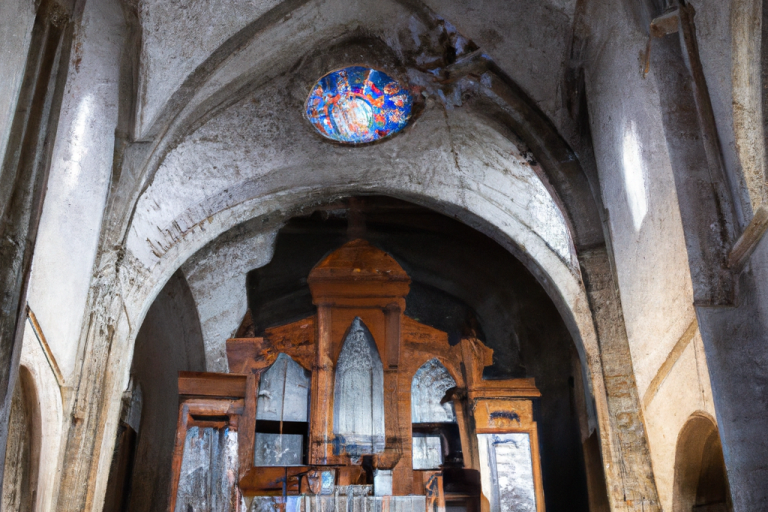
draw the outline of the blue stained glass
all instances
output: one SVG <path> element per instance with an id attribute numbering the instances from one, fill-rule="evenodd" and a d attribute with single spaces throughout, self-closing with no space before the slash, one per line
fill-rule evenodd
<path id="1" fill-rule="evenodd" d="M 355 144 L 372 142 L 396 133 L 406 126 L 411 117 L 413 98 L 409 91 L 398 82 L 383 72 L 374 69 L 358 66 L 353 66 L 329 73 L 320 79 L 312 89 L 306 103 L 306 115 L 315 128 L 324 136 L 335 141 Z"/>

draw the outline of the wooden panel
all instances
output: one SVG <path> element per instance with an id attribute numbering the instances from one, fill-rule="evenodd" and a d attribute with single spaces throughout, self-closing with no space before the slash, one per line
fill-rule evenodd
<path id="1" fill-rule="evenodd" d="M 226 340 L 226 350 L 229 368 L 229 372 L 233 374 L 242 374 L 251 373 L 251 367 L 259 356 L 259 348 L 263 343 L 263 338 L 235 338 Z"/>
<path id="2" fill-rule="evenodd" d="M 456 417 L 452 401 L 441 403 L 447 391 L 451 388 L 455 388 L 457 384 L 445 367 L 438 359 L 433 358 L 422 365 L 416 372 L 412 380 L 411 389 L 411 423 L 456 422 Z"/>
<path id="3" fill-rule="evenodd" d="M 315 344 L 316 330 L 316 321 L 314 316 L 288 324 L 267 329 L 263 337 L 255 338 L 235 338 L 227 340 L 227 355 L 230 372 L 240 374 L 254 373 L 267 368 L 274 363 L 280 353 L 285 353 L 306 369 L 312 369 L 315 362 L 316 350 Z"/>
<path id="4" fill-rule="evenodd" d="M 524 512 L 545 512 L 545 508 L 538 447 L 538 438 L 535 430 L 528 432 L 516 432 L 479 434 L 478 439 L 483 493 L 482 508 L 483 512 L 502 512 L 508 510 Z"/>
<path id="5" fill-rule="evenodd" d="M 441 439 L 439 435 L 427 434 L 414 434 L 412 438 L 412 448 L 413 466 L 414 470 L 428 470 L 437 469 L 442 465 L 443 461 Z"/>
<path id="6" fill-rule="evenodd" d="M 490 503 L 489 508 L 491 512 L 499 512 L 511 510 L 522 512 L 536 512 L 536 496 L 533 473 L 533 463 L 531 453 L 530 436 L 526 433 L 506 433 L 504 434 L 479 434 L 479 443 L 483 492 Z"/>
<path id="7" fill-rule="evenodd" d="M 308 283 L 316 304 L 322 303 L 329 305 L 373 306 L 372 299 L 381 307 L 386 307 L 385 298 L 405 297 L 409 290 L 410 279 L 400 265 L 388 254 L 370 245 L 367 241 L 358 239 L 347 243 L 335 251 L 315 266 L 308 277 Z M 363 299 L 363 304 L 358 299 Z"/>
<path id="8" fill-rule="evenodd" d="M 508 479 L 504 482 L 493 484 L 489 479 L 492 470 L 498 466 L 491 456 L 493 451 L 487 446 L 480 446 L 484 442 L 495 441 L 506 442 L 508 437 L 513 442 L 512 435 L 524 435 L 528 442 L 527 447 L 530 459 L 530 472 L 532 476 L 535 495 L 535 505 L 533 509 L 537 512 L 545 512 L 543 488 L 541 473 L 537 426 L 533 419 L 533 408 L 531 400 L 515 398 L 501 398 L 497 397 L 476 399 L 471 402 L 478 438 L 479 457 L 478 464 L 483 475 L 483 492 L 489 500 L 482 500 L 482 512 L 493 512 L 491 505 L 499 505 L 502 511 L 505 502 L 504 489 L 499 490 L 499 485 L 512 489 L 515 483 Z M 495 486 L 496 497 L 491 496 L 489 486 Z M 520 510 L 527 510 L 523 504 L 519 504 Z M 506 455 L 515 455 L 507 449 Z"/>
<path id="9" fill-rule="evenodd" d="M 315 362 L 316 350 L 316 317 L 312 316 L 301 320 L 284 325 L 270 328 L 265 331 L 264 337 L 269 343 L 270 354 L 262 353 L 260 357 L 271 364 L 270 358 L 275 354 L 283 352 L 289 355 L 304 368 L 311 370 Z"/>
<path id="10" fill-rule="evenodd" d="M 402 311 L 398 304 L 390 304 L 385 309 L 385 319 L 386 355 L 387 367 L 391 369 L 395 369 L 399 366 L 401 339 L 401 323 Z"/>
<path id="11" fill-rule="evenodd" d="M 351 455 L 356 456 L 384 451 L 385 443 L 384 388 L 384 375 L 382 362 L 372 335 L 360 318 L 356 317 L 350 326 L 346 336 L 338 359 L 335 378 L 334 405 L 334 423 L 333 432 L 339 441 L 338 449 L 342 449 Z"/>
<path id="12" fill-rule="evenodd" d="M 244 398 L 246 393 L 246 377 L 243 375 L 238 375 L 217 373 L 195 372 L 179 372 L 178 386 L 180 395 L 195 396 L 202 396 L 236 398 Z"/>
<path id="13" fill-rule="evenodd" d="M 308 422 L 310 372 L 301 367 L 288 355 L 281 353 L 270 368 L 262 373 L 259 387 L 257 411 L 257 420 L 291 421 L 300 422 Z"/>
<path id="14" fill-rule="evenodd" d="M 185 398 L 180 405 L 172 461 L 171 490 L 169 498 L 169 510 L 175 511 L 181 478 L 188 430 L 194 428 L 211 428 L 214 424 L 220 428 L 226 428 L 233 432 L 237 430 L 239 417 L 244 411 L 244 400 L 240 399 L 214 398 Z M 197 374 L 191 374 L 194 378 Z"/>
<path id="15" fill-rule="evenodd" d="M 477 432 L 507 432 L 511 429 L 527 429 L 534 425 L 533 418 L 532 402 L 530 400 L 500 399 L 479 399 L 474 402 L 474 416 Z"/>
<path id="16" fill-rule="evenodd" d="M 254 466 L 258 467 L 281 466 L 303 466 L 304 436 L 300 434 L 284 434 L 256 432 L 254 455 Z"/>
<path id="17" fill-rule="evenodd" d="M 227 428 L 201 428 L 196 426 L 189 429 L 184 442 L 183 455 L 177 487 L 174 512 L 186 512 L 191 509 L 196 509 L 203 503 L 211 510 L 238 510 L 239 491 L 229 475 L 237 473 L 238 468 L 237 445 L 237 432 Z"/>
<path id="18" fill-rule="evenodd" d="M 255 439 L 255 428 L 257 409 L 257 391 L 259 379 L 258 375 L 251 374 L 247 376 L 246 389 L 246 396 L 244 402 L 244 410 L 242 414 L 238 419 L 240 424 L 239 435 L 239 446 L 238 453 L 240 461 L 240 465 L 239 478 L 242 478 L 249 469 L 253 466 Z"/>
<path id="19" fill-rule="evenodd" d="M 288 494 L 298 494 L 300 487 L 300 478 L 308 472 L 310 468 L 305 466 L 303 467 L 291 467 L 287 468 L 279 467 L 265 467 L 251 468 L 239 482 L 240 487 L 244 495 L 282 495 L 284 491 Z"/>
<path id="20" fill-rule="evenodd" d="M 330 335 L 331 319 L 332 313 L 330 309 L 321 305 L 318 309 L 317 336 L 317 354 L 312 376 L 310 443 L 310 463 L 314 465 L 326 465 L 334 463 L 331 444 L 332 428 L 333 388 L 333 362 L 331 358 L 332 340 Z"/>

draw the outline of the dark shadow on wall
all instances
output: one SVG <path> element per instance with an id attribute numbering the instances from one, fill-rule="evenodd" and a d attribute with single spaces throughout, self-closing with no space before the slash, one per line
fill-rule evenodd
<path id="1" fill-rule="evenodd" d="M 149 310 L 137 337 L 131 373 L 134 382 L 140 386 L 142 394 L 142 410 L 127 506 L 124 510 L 135 512 L 160 512 L 167 510 L 173 446 L 178 413 L 178 389 L 177 380 L 179 371 L 205 371 L 205 361 L 203 339 L 195 303 L 187 283 L 181 272 L 176 272 L 162 290 Z"/>

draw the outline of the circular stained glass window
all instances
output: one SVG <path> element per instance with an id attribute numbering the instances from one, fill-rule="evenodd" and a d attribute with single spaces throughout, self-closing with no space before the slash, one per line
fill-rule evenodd
<path id="1" fill-rule="evenodd" d="M 323 77 L 314 85 L 306 103 L 306 115 L 315 128 L 324 136 L 335 141 L 356 144 L 376 141 L 396 133 L 406 126 L 411 116 L 413 97 L 405 87 L 383 72 L 362 66 L 353 66 L 329 73 Z"/>

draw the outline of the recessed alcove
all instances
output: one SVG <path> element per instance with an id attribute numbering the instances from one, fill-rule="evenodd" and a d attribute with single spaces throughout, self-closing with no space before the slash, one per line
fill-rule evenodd
<path id="1" fill-rule="evenodd" d="M 260 336 L 269 328 L 308 317 L 315 311 L 306 277 L 315 264 L 347 241 L 351 231 L 394 257 L 412 279 L 410 292 L 406 298 L 406 315 L 448 333 L 449 343 L 457 343 L 461 337 L 473 334 L 494 350 L 494 364 L 484 369 L 484 377 L 490 379 L 524 377 L 534 377 L 542 394 L 535 411 L 539 427 L 544 488 L 548 510 L 588 510 L 586 476 L 582 443 L 590 434 L 587 408 L 591 399 L 585 395 L 580 364 L 574 344 L 555 306 L 542 287 L 520 261 L 491 239 L 459 221 L 412 203 L 380 196 L 341 199 L 291 219 L 278 231 L 273 258 L 268 264 L 249 273 L 247 279 L 249 311 L 238 332 L 237 337 Z M 601 457 L 595 443 L 588 443 L 591 458 Z M 592 466 L 599 482 L 603 478 L 598 464 Z"/>
<path id="2" fill-rule="evenodd" d="M 412 203 L 381 196 L 345 198 L 315 207 L 287 221 L 277 233 L 271 262 L 248 273 L 243 286 L 247 286 L 248 312 L 234 337 L 259 337 L 268 329 L 312 316 L 316 312 L 307 278 L 315 265 L 352 238 L 361 238 L 392 256 L 411 278 L 404 315 L 447 334 L 448 343 L 453 346 L 466 337 L 474 337 L 493 350 L 493 364 L 483 369 L 483 379 L 534 378 L 542 398 L 534 400 L 533 419 L 537 422 L 543 487 L 547 511 L 589 511 L 585 457 L 592 462 L 601 458 L 595 443 L 582 443 L 595 433 L 590 418 L 591 399 L 584 390 L 582 369 L 574 343 L 552 300 L 523 264 L 493 240 L 457 220 Z M 133 376 L 145 394 L 141 422 L 156 422 L 140 429 L 133 473 L 133 496 L 153 496 L 153 503 L 165 503 L 174 424 L 170 418 L 176 414 L 175 384 L 171 385 L 179 370 L 200 370 L 200 341 L 194 302 L 187 290 L 183 274 L 177 273 L 156 300 L 142 327 L 133 364 Z M 414 422 L 414 436 L 443 436 L 444 456 L 461 466 L 460 453 L 450 446 L 451 424 Z M 600 463 L 591 462 L 590 490 L 605 493 Z M 256 430 L 273 436 L 288 433 L 268 428 L 267 420 L 256 418 Z M 161 350 L 180 354 L 173 365 L 158 365 Z M 160 510 L 164 507 L 145 502 L 135 510 Z M 296 460 L 306 460 L 306 444 Z M 147 432 L 156 427 L 164 432 Z M 276 362 L 285 365 L 289 358 Z"/>

